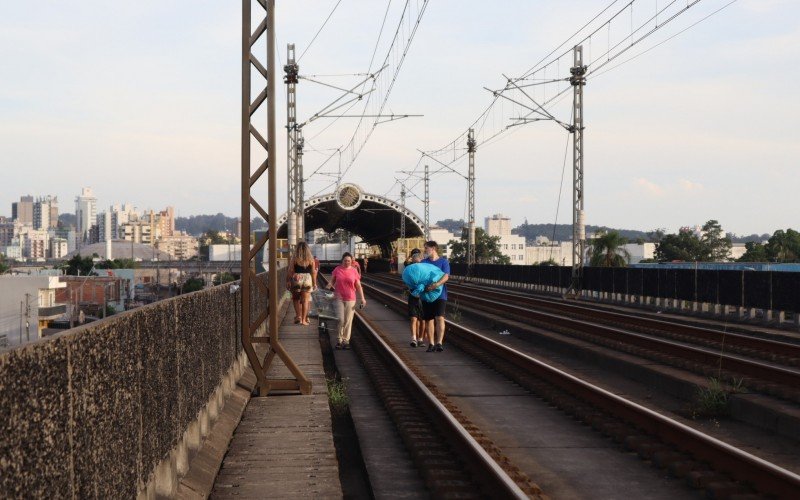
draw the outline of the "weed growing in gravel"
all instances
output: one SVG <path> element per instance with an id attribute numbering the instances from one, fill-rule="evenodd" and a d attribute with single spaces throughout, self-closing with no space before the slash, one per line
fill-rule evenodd
<path id="1" fill-rule="evenodd" d="M 460 309 L 458 301 L 457 300 L 453 302 L 453 306 L 448 314 L 450 320 L 456 323 L 460 323 L 462 315 Z"/>
<path id="2" fill-rule="evenodd" d="M 698 387 L 693 415 L 696 417 L 720 417 L 729 415 L 728 398 L 728 392 L 718 378 L 710 377 L 708 387 Z M 741 385 L 741 379 L 738 384 Z"/>
<path id="3" fill-rule="evenodd" d="M 347 407 L 349 402 L 346 390 L 346 380 L 327 379 L 327 390 L 329 399 L 329 403 L 332 409 L 336 411 L 342 411 Z"/>

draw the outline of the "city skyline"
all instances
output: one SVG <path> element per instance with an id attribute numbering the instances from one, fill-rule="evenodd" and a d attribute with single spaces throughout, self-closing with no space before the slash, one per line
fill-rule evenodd
<path id="1" fill-rule="evenodd" d="M 74 198 L 73 189 L 41 190 L 37 184 L 44 177 L 61 187 L 77 177 L 109 200 L 137 199 L 139 207 L 175 206 L 179 215 L 238 212 L 239 76 L 238 9 L 205 1 L 201 9 L 184 2 L 146 3 L 114 8 L 114 27 L 100 22 L 113 8 L 99 1 L 78 7 L 56 6 L 43 12 L 27 4 L 4 5 L 0 25 L 4 43 L 0 51 L 12 75 L 0 82 L 0 149 L 6 166 L 21 165 L 34 176 L 11 175 L 0 191 L 0 207 L 8 207 L 18 193 L 48 191 L 65 201 Z M 800 34 L 792 20 L 800 16 L 800 6 L 785 0 L 740 0 L 649 53 L 589 82 L 586 91 L 586 210 L 588 223 L 647 230 L 662 226 L 672 231 L 713 218 L 736 234 L 762 233 L 793 226 L 796 201 L 790 179 L 797 146 L 789 119 L 800 107 L 800 98 L 772 91 L 773 83 L 794 77 Z M 504 2 L 486 10 L 475 2 L 454 10 L 433 2 L 427 11 L 388 105 L 392 111 L 426 115 L 380 126 L 344 181 L 358 183 L 368 191 L 398 197 L 392 182 L 398 170 L 412 169 L 419 159 L 416 149 L 437 149 L 462 132 L 491 98 L 483 88 L 502 86 L 502 73 L 517 74 L 559 44 L 579 20 L 590 19 L 598 5 L 585 0 L 564 4 Z M 502 211 L 521 223 L 524 217 L 544 223 L 554 220 L 567 135 L 551 124 L 523 127 L 477 152 L 477 214 Z M 364 71 L 379 28 L 363 21 L 381 17 L 383 7 L 367 2 L 344 3 L 333 16 L 336 26 L 350 38 L 325 29 L 300 62 L 301 73 L 343 73 Z M 302 55 L 328 7 L 308 11 L 309 1 L 278 5 L 278 56 L 283 61 L 286 41 L 296 42 Z M 431 220 L 463 217 L 466 186 L 457 176 L 432 180 Z M 313 169 L 343 140 L 332 129 L 313 139 L 329 122 L 309 125 L 306 168 Z M 299 86 L 298 114 L 304 119 L 337 96 L 303 81 Z M 642 51 L 666 39 L 728 3 L 711 0 L 695 7 Z M 558 223 L 568 222 L 569 183 L 565 181 Z M 285 141 L 278 140 L 278 173 L 281 184 L 285 178 Z M 184 21 L 180 33 L 159 21 L 179 14 Z M 50 48 L 57 39 L 69 56 L 50 57 Z M 325 185 L 320 178 L 310 179 L 307 194 Z M 60 74 L 59 92 L 52 92 L 50 73 Z M 354 127 L 346 119 L 337 123 L 346 137 Z M 285 192 L 278 190 L 279 213 L 285 209 Z M 412 198 L 408 207 L 420 213 L 419 202 Z M 51 65 L 30 64 L 45 57 Z"/>

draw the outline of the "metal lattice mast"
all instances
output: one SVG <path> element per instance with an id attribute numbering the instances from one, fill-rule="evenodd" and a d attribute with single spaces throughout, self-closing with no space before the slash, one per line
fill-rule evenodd
<path id="1" fill-rule="evenodd" d="M 298 190 L 296 157 L 297 131 L 296 102 L 296 86 L 298 82 L 298 74 L 299 68 L 295 60 L 295 44 L 287 44 L 287 62 L 284 68 L 285 76 L 284 81 L 287 86 L 287 189 L 287 209 L 288 219 L 287 226 L 289 247 L 293 248 L 299 239 L 297 226 Z"/>
<path id="2" fill-rule="evenodd" d="M 474 194 L 475 174 L 475 163 L 474 159 L 476 148 L 476 141 L 474 137 L 474 129 L 469 129 L 467 145 L 469 156 L 468 185 L 468 204 L 469 208 L 468 223 L 468 243 L 467 262 L 470 269 L 475 263 L 475 198 Z"/>
<path id="3" fill-rule="evenodd" d="M 400 226 L 400 241 L 402 241 L 404 254 L 407 253 L 406 242 L 406 218 L 405 214 L 406 208 L 406 194 L 405 185 L 401 183 L 401 203 Z M 399 252 L 399 244 L 398 246 L 398 254 Z"/>
<path id="4" fill-rule="evenodd" d="M 573 135 L 573 215 L 572 254 L 572 268 L 571 283 L 568 295 L 576 296 L 580 293 L 583 270 L 583 260 L 585 241 L 584 194 L 584 122 L 583 89 L 586 82 L 586 67 L 582 62 L 582 45 L 574 46 L 574 63 L 570 71 L 571 75 L 570 82 L 573 87 L 573 122 L 569 130 Z"/>
<path id="5" fill-rule="evenodd" d="M 303 137 L 302 128 L 298 128 L 296 132 L 296 140 L 295 167 L 296 175 L 295 179 L 297 226 L 297 241 L 305 241 L 304 197 L 305 197 L 304 187 L 303 158 L 304 139 Z"/>
<path id="6" fill-rule="evenodd" d="M 240 325 L 242 345 L 255 374 L 258 392 L 263 396 L 274 390 L 297 390 L 308 395 L 312 388 L 310 381 L 293 361 L 282 345 L 279 338 L 278 282 L 276 204 L 277 179 L 275 107 L 276 82 L 275 65 L 275 33 L 274 0 L 258 0 L 258 9 L 263 8 L 263 16 L 253 32 L 252 23 L 253 0 L 243 0 L 242 6 L 241 59 L 242 96 L 241 105 L 241 226 L 242 236 Z M 268 224 L 268 234 L 255 241 L 251 238 L 251 206 Z M 267 378 L 268 371 L 276 355 L 282 360 L 294 378 Z M 260 251 L 266 247 L 268 273 L 267 278 L 256 276 L 255 261 Z M 266 82 L 260 92 L 252 92 L 251 81 L 253 67 Z M 266 53 L 261 60 L 253 51 L 253 46 L 266 37 Z M 270 346 L 262 361 L 254 347 L 258 344 Z M 254 115 L 266 103 L 266 117 L 254 121 Z M 267 198 L 266 210 L 258 200 L 263 198 L 265 190 Z M 256 188 L 266 172 L 267 180 L 266 191 L 262 183 Z M 256 151 L 251 151 L 251 139 L 257 140 Z M 259 165 L 254 173 L 251 168 L 253 164 Z M 266 135 L 261 134 L 265 127 Z"/>
<path id="7" fill-rule="evenodd" d="M 424 169 L 424 213 L 425 235 L 425 239 L 426 241 L 430 240 L 430 223 L 429 216 L 430 212 L 429 177 L 429 166 L 425 164 Z"/>

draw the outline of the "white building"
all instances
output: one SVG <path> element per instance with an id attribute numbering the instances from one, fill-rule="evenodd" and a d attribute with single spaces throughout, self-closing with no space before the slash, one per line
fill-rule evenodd
<path id="1" fill-rule="evenodd" d="M 653 259 L 655 256 L 655 243 L 649 242 L 642 243 L 644 244 L 630 243 L 623 246 L 629 252 L 630 256 L 629 264 L 635 264 L 640 262 L 645 259 Z"/>
<path id="2" fill-rule="evenodd" d="M 510 218 L 506 217 L 502 214 L 496 214 L 485 218 L 485 231 L 490 236 L 497 236 L 512 235 Z"/>
<path id="3" fill-rule="evenodd" d="M 55 289 L 60 288 L 65 288 L 67 284 L 59 282 L 58 276 L 22 276 L 0 275 L 0 345 L 4 344 L 10 346 L 17 345 L 41 338 L 41 331 L 47 327 L 49 321 L 59 318 L 66 313 L 66 305 L 55 303 Z"/>
<path id="4" fill-rule="evenodd" d="M 15 260 L 19 260 L 23 259 L 23 251 L 22 247 L 18 244 L 13 244 L 15 245 L 0 246 L 0 255 L 4 256 L 8 259 Z"/>
<path id="5" fill-rule="evenodd" d="M 451 249 L 449 243 L 452 240 L 459 240 L 460 237 L 446 229 L 436 226 L 431 226 L 429 230 L 430 239 L 439 245 L 438 254 L 449 259 Z"/>
<path id="6" fill-rule="evenodd" d="M 199 247 L 199 242 L 196 238 L 185 233 L 181 232 L 168 237 L 163 237 L 156 241 L 155 247 L 159 250 L 171 255 L 174 258 L 180 260 L 186 260 L 198 255 Z"/>
<path id="7" fill-rule="evenodd" d="M 214 244 L 209 246 L 209 261 L 213 261 L 217 262 L 222 261 L 241 261 L 241 244 Z"/>
<path id="8" fill-rule="evenodd" d="M 90 187 L 83 188 L 80 196 L 76 197 L 75 202 L 76 206 L 75 210 L 76 218 L 77 245 L 81 245 L 89 239 L 89 231 L 92 225 L 96 224 L 97 214 L 97 200 L 94 196 Z"/>
<path id="9" fill-rule="evenodd" d="M 512 265 L 525 265 L 527 261 L 526 252 L 526 242 L 524 237 L 519 235 L 515 235 L 511 233 L 511 225 L 510 218 L 506 217 L 501 214 L 495 214 L 490 217 L 485 217 L 485 230 L 488 236 L 495 237 L 499 237 L 498 247 L 502 254 L 508 257 Z"/>
<path id="10" fill-rule="evenodd" d="M 116 205 L 109 206 L 108 210 L 97 215 L 97 224 L 99 228 L 99 233 L 100 241 L 114 240 L 123 238 L 121 229 L 122 225 L 139 220 L 139 214 L 136 208 L 129 204 Z"/>
<path id="11" fill-rule="evenodd" d="M 49 239 L 49 254 L 50 258 L 57 259 L 65 259 L 70 250 L 67 239 L 63 238 L 54 237 Z"/>
<path id="12" fill-rule="evenodd" d="M 48 230 L 57 227 L 58 219 L 58 204 L 57 197 L 49 196 L 38 197 L 33 205 L 33 227 L 38 230 Z"/>

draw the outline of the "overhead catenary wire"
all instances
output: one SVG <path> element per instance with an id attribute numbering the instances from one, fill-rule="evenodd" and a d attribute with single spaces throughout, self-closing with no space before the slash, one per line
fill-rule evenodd
<path id="1" fill-rule="evenodd" d="M 327 17 L 318 30 L 312 39 L 301 54 L 297 59 L 298 64 L 300 61 L 313 44 L 328 22 L 331 18 L 338 7 L 342 0 L 337 0 L 337 1 Z"/>

